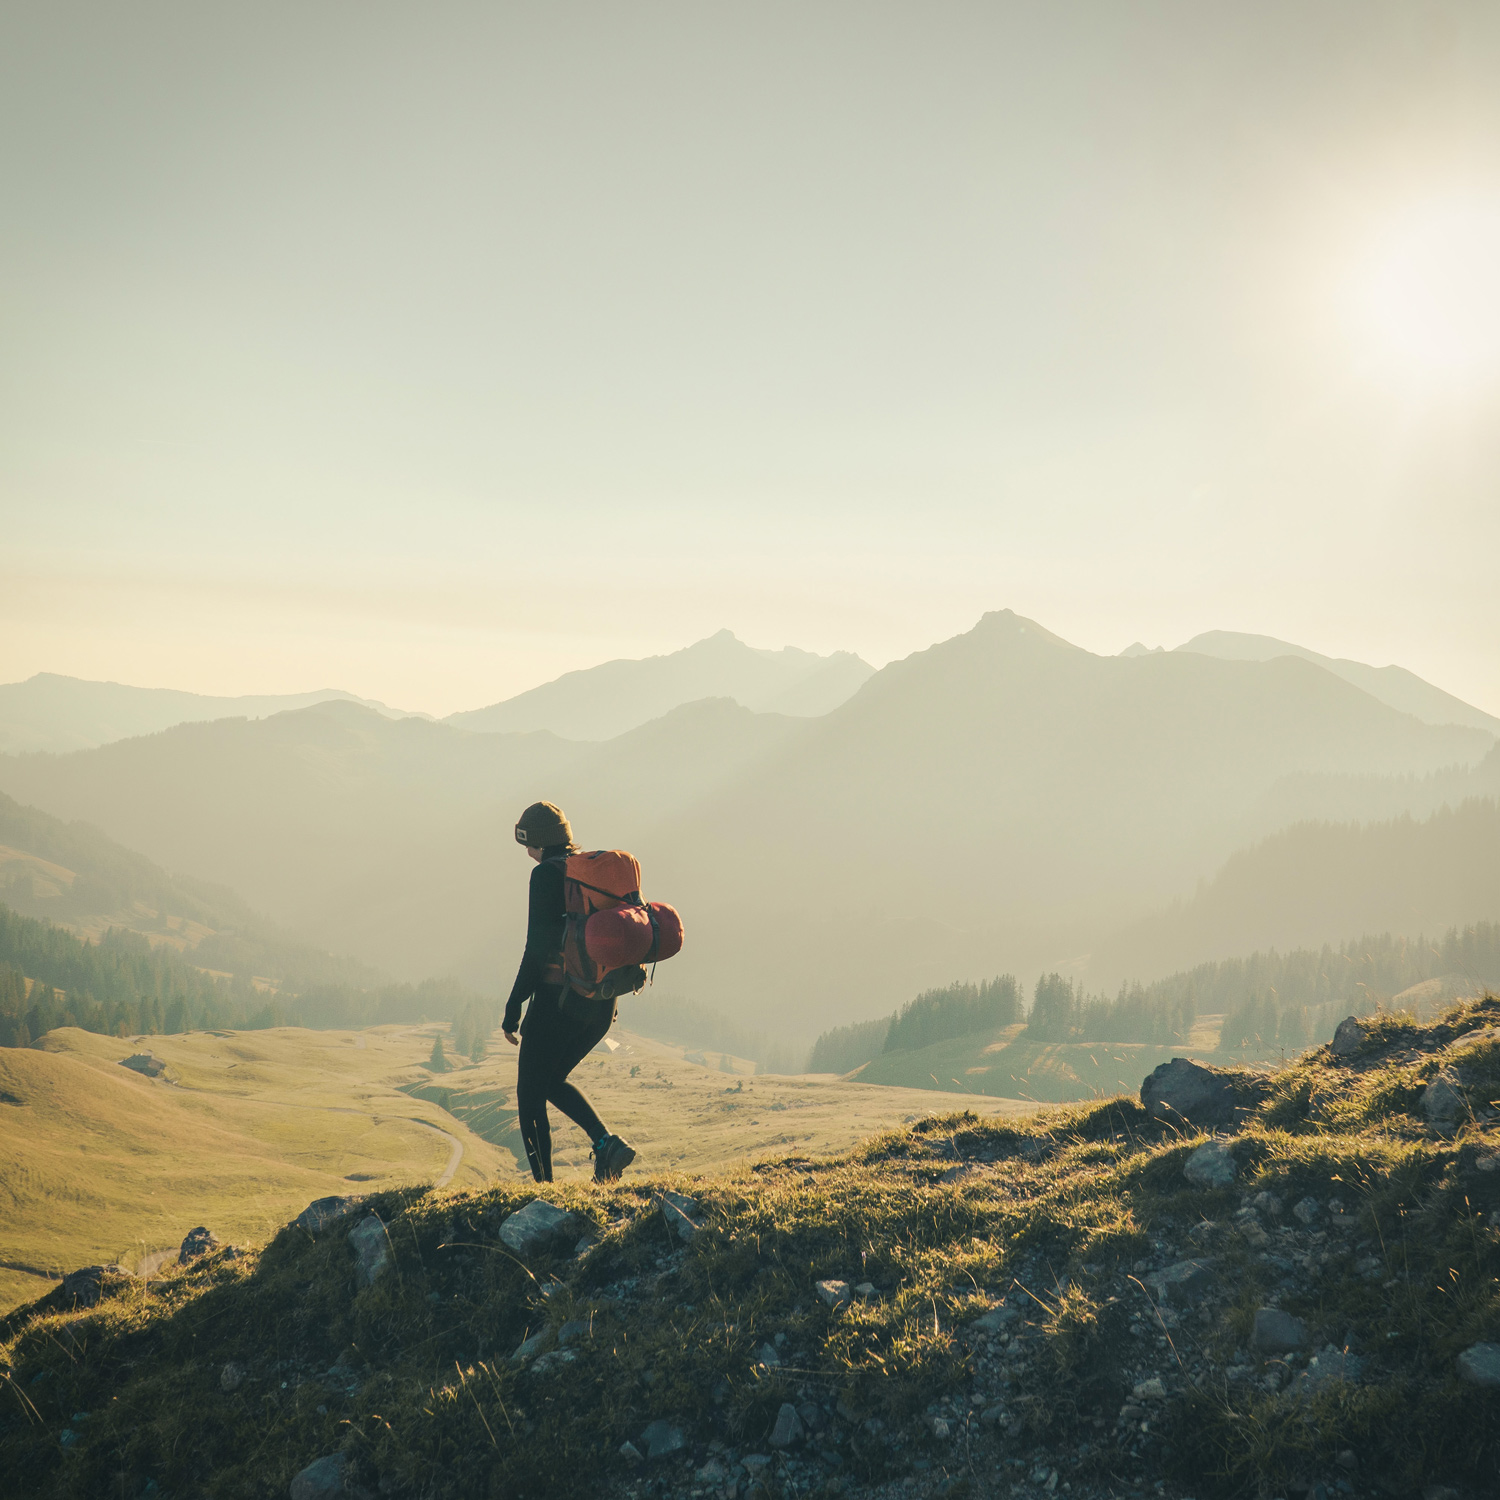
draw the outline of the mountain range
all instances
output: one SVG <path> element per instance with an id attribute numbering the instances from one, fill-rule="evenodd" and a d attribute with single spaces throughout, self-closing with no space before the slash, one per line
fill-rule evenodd
<path id="1" fill-rule="evenodd" d="M 644 861 L 648 892 L 683 910 L 689 943 L 659 978 L 668 988 L 793 1038 L 883 1011 L 933 983 L 1081 958 L 1111 933 L 1145 921 L 1244 847 L 1320 810 L 1320 798 L 1392 801 L 1438 783 L 1477 793 L 1495 738 L 1482 727 L 1425 723 L 1299 655 L 1235 661 L 1192 651 L 1097 657 L 1004 610 L 964 634 L 874 672 L 846 701 L 817 718 L 756 712 L 722 697 L 686 704 L 600 744 L 541 730 L 478 733 L 454 723 L 388 719 L 353 702 L 330 701 L 263 719 L 180 725 L 161 734 L 61 756 L 0 757 L 0 788 L 59 817 L 84 819 L 171 869 L 229 886 L 305 941 L 410 977 L 451 972 L 484 989 L 506 988 L 519 950 L 528 870 L 509 834 L 517 810 L 541 796 L 563 804 L 585 844 L 632 848 Z"/>

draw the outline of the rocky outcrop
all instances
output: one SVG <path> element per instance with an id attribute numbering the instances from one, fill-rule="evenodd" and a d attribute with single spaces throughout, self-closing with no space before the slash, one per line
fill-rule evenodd
<path id="1" fill-rule="evenodd" d="M 180 1248 L 178 1258 L 179 1265 L 187 1265 L 193 1260 L 213 1252 L 221 1247 L 219 1241 L 206 1226 L 197 1226 L 189 1231 Z"/>
<path id="2" fill-rule="evenodd" d="M 1142 1083 L 1140 1098 L 1143 1106 L 1153 1118 L 1184 1128 L 1195 1126 L 1233 1126 L 1265 1098 L 1269 1089 L 1264 1079 L 1252 1073 L 1214 1068 L 1180 1056 L 1158 1067 Z"/>
<path id="3" fill-rule="evenodd" d="M 499 1229 L 499 1238 L 514 1254 L 523 1259 L 535 1255 L 565 1253 L 575 1244 L 584 1226 L 578 1216 L 543 1200 L 537 1199 L 505 1218 Z"/>
<path id="4" fill-rule="evenodd" d="M 129 1272 L 121 1265 L 112 1263 L 108 1265 L 93 1265 L 80 1268 L 64 1275 L 61 1289 L 65 1306 L 93 1307 L 107 1291 L 115 1290 L 128 1284 L 131 1279 Z"/>
<path id="5" fill-rule="evenodd" d="M 348 1239 L 356 1254 L 355 1274 L 357 1283 L 361 1288 L 371 1286 L 390 1265 L 392 1260 L 390 1241 L 384 1224 L 378 1215 L 371 1213 L 349 1232 Z"/>
<path id="6" fill-rule="evenodd" d="M 317 1234 L 329 1225 L 354 1209 L 361 1200 L 356 1197 L 344 1197 L 332 1196 L 313 1201 L 291 1222 L 293 1226 L 303 1229 L 312 1234 Z"/>

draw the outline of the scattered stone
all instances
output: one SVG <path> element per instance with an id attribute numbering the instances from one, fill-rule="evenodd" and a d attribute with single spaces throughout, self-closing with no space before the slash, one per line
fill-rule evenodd
<path id="1" fill-rule="evenodd" d="M 773 1461 L 769 1455 L 754 1453 L 742 1456 L 741 1465 L 752 1477 L 757 1477 L 770 1467 Z"/>
<path id="2" fill-rule="evenodd" d="M 996 1427 L 1005 1420 L 1006 1414 L 1005 1407 L 998 1405 L 993 1405 L 981 1411 L 980 1422 L 987 1427 Z"/>
<path id="3" fill-rule="evenodd" d="M 226 1393 L 236 1391 L 243 1383 L 247 1373 L 242 1365 L 231 1360 L 222 1367 L 220 1375 L 220 1388 Z"/>
<path id="4" fill-rule="evenodd" d="M 1164 1382 L 1158 1377 L 1152 1377 L 1138 1383 L 1133 1387 L 1132 1394 L 1136 1400 L 1164 1400 L 1167 1394 Z"/>
<path id="5" fill-rule="evenodd" d="M 564 1322 L 558 1330 L 558 1342 L 560 1347 L 565 1347 L 581 1339 L 591 1338 L 591 1325 L 588 1319 L 573 1319 Z"/>
<path id="6" fill-rule="evenodd" d="M 347 1236 L 356 1253 L 355 1273 L 357 1286 L 368 1287 L 388 1268 L 392 1261 L 390 1244 L 385 1225 L 378 1215 L 371 1212 Z"/>
<path id="7" fill-rule="evenodd" d="M 682 1451 L 687 1445 L 682 1430 L 662 1419 L 657 1419 L 647 1426 L 641 1434 L 641 1441 L 647 1457 L 654 1460 Z"/>
<path id="8" fill-rule="evenodd" d="M 77 1307 L 91 1307 L 97 1305 L 105 1291 L 117 1289 L 131 1280 L 130 1275 L 124 1267 L 116 1264 L 83 1267 L 65 1275 L 62 1282 L 63 1298 Z"/>
<path id="9" fill-rule="evenodd" d="M 1468 1113 L 1468 1105 L 1460 1077 L 1455 1070 L 1444 1068 L 1432 1078 L 1422 1093 L 1420 1103 L 1427 1120 L 1436 1128 L 1446 1130 L 1451 1128 Z"/>
<path id="10" fill-rule="evenodd" d="M 798 1444 L 805 1435 L 803 1423 L 795 1407 L 788 1403 L 783 1403 L 780 1407 L 768 1441 L 772 1447 L 785 1448 Z"/>
<path id="11" fill-rule="evenodd" d="M 534 1376 L 543 1376 L 561 1367 L 576 1362 L 577 1352 L 570 1349 L 555 1349 L 534 1359 L 530 1367 L 530 1374 Z"/>
<path id="12" fill-rule="evenodd" d="M 578 1216 L 538 1198 L 505 1218 L 499 1227 L 499 1239 L 519 1258 L 549 1253 L 564 1254 L 577 1239 L 581 1226 Z"/>
<path id="13" fill-rule="evenodd" d="M 981 1335 L 992 1335 L 1000 1332 L 1008 1325 L 1019 1320 L 1019 1314 L 1016 1309 L 1006 1306 L 1000 1306 L 985 1313 L 969 1324 L 970 1330 Z"/>
<path id="14" fill-rule="evenodd" d="M 823 1425 L 824 1419 L 823 1411 L 814 1401 L 808 1400 L 798 1405 L 798 1413 L 806 1429 L 810 1433 L 818 1431 Z"/>
<path id="15" fill-rule="evenodd" d="M 664 1190 L 659 1197 L 662 1215 L 669 1231 L 685 1242 L 690 1241 L 703 1227 L 698 1202 L 695 1198 Z"/>
<path id="16" fill-rule="evenodd" d="M 1309 1226 L 1317 1220 L 1322 1212 L 1322 1206 L 1316 1199 L 1308 1195 L 1294 1205 L 1292 1211 L 1293 1216 L 1304 1226 Z"/>
<path id="17" fill-rule="evenodd" d="M 1263 1190 L 1255 1195 L 1250 1201 L 1250 1206 L 1272 1218 L 1279 1217 L 1283 1206 L 1280 1196 L 1268 1190 Z"/>
<path id="18" fill-rule="evenodd" d="M 865 1281 L 854 1285 L 854 1295 L 862 1301 L 871 1301 L 877 1294 L 877 1289 L 873 1283 Z M 1500 1165 L 1500 1155 L 1494 1158 L 1496 1165 Z"/>
<path id="19" fill-rule="evenodd" d="M 1205 1143 L 1192 1152 L 1184 1167 L 1184 1175 L 1189 1182 L 1201 1188 L 1222 1188 L 1230 1186 L 1237 1176 L 1237 1168 L 1232 1151 L 1222 1141 L 1212 1140 Z"/>
<path id="20" fill-rule="evenodd" d="M 1157 1067 L 1142 1083 L 1141 1103 L 1153 1117 L 1180 1126 L 1213 1126 L 1234 1124 L 1267 1094 L 1267 1085 L 1251 1073 L 1213 1068 L 1186 1058 L 1178 1057 Z"/>
<path id="21" fill-rule="evenodd" d="M 119 1065 L 151 1078 L 160 1077 L 166 1070 L 165 1062 L 149 1053 L 138 1053 L 121 1060 Z"/>
<path id="22" fill-rule="evenodd" d="M 1269 1237 L 1261 1223 L 1255 1208 L 1247 1207 L 1238 1211 L 1235 1216 L 1235 1226 L 1252 1248 L 1261 1249 L 1269 1244 Z"/>
<path id="23" fill-rule="evenodd" d="M 292 1479 L 290 1487 L 290 1500 L 326 1500 L 330 1497 L 343 1494 L 345 1489 L 345 1460 L 343 1454 L 335 1453 L 319 1458 L 302 1470 Z"/>
<path id="24" fill-rule="evenodd" d="M 1472 1345 L 1458 1356 L 1457 1369 L 1459 1376 L 1468 1383 L 1490 1388 L 1500 1387 L 1500 1343 L 1483 1342 Z"/>
<path id="25" fill-rule="evenodd" d="M 1365 1027 L 1357 1017 L 1351 1015 L 1339 1023 L 1333 1037 L 1330 1049 L 1333 1056 L 1343 1058 L 1351 1056 L 1358 1052 L 1365 1040 Z"/>
<path id="26" fill-rule="evenodd" d="M 541 1353 L 550 1345 L 554 1331 L 548 1326 L 544 1326 L 541 1330 L 525 1339 L 517 1348 L 511 1356 L 511 1365 L 523 1365 Z"/>
<path id="27" fill-rule="evenodd" d="M 634 1444 L 627 1440 L 621 1444 L 618 1452 L 628 1463 L 635 1464 L 643 1461 L 643 1455 Z"/>
<path id="28" fill-rule="evenodd" d="M 832 1310 L 837 1310 L 849 1304 L 852 1295 L 849 1283 L 841 1280 L 822 1280 L 815 1283 L 815 1290 L 821 1301 Z"/>
<path id="29" fill-rule="evenodd" d="M 1189 1307 L 1197 1305 L 1212 1289 L 1216 1279 L 1213 1260 L 1209 1257 L 1178 1262 L 1160 1271 L 1147 1274 L 1143 1279 L 1146 1286 L 1156 1293 L 1159 1300 L 1175 1307 Z"/>
<path id="30" fill-rule="evenodd" d="M 220 1248 L 220 1243 L 206 1226 L 197 1226 L 188 1232 L 181 1245 L 178 1258 L 179 1265 L 186 1265 L 192 1260 L 208 1254 Z"/>
<path id="31" fill-rule="evenodd" d="M 1351 1449 L 1345 1449 L 1339 1451 L 1335 1456 L 1335 1463 L 1341 1468 L 1348 1472 L 1354 1472 L 1358 1466 L 1357 1454 Z"/>
<path id="32" fill-rule="evenodd" d="M 1262 1354 L 1277 1354 L 1293 1352 L 1305 1346 L 1308 1337 L 1306 1325 L 1303 1321 L 1280 1309 L 1262 1308 L 1255 1313 L 1251 1343 L 1253 1349 Z"/>
<path id="33" fill-rule="evenodd" d="M 936 1414 L 929 1414 L 925 1419 L 925 1424 L 931 1436 L 937 1441 L 947 1441 L 950 1435 L 950 1425 L 946 1419 Z"/>
<path id="34" fill-rule="evenodd" d="M 313 1201 L 291 1222 L 293 1227 L 301 1228 L 312 1234 L 317 1234 L 334 1221 L 353 1210 L 361 1200 L 355 1197 L 330 1196 Z"/>
<path id="35" fill-rule="evenodd" d="M 774 1369 L 781 1364 L 780 1356 L 773 1344 L 765 1341 L 757 1352 L 756 1359 L 757 1364 L 768 1369 Z"/>

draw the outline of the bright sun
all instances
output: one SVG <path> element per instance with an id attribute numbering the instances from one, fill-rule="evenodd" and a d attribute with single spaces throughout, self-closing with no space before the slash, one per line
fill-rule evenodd
<path id="1" fill-rule="evenodd" d="M 1423 205 L 1394 222 L 1378 240 L 1354 286 L 1356 316 L 1367 341 L 1393 373 L 1412 385 L 1429 389 L 1471 390 L 1500 376 L 1500 202 L 1467 201 Z"/>

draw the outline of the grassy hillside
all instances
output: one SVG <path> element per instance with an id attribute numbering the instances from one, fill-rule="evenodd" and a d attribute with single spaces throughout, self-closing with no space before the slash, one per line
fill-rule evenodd
<path id="1" fill-rule="evenodd" d="M 999 1123 L 953 1114 L 880 1135 L 831 1160 L 798 1154 L 711 1178 L 669 1177 L 549 1191 L 588 1227 L 580 1241 L 518 1259 L 497 1238 L 506 1216 L 535 1196 L 530 1189 L 382 1192 L 316 1236 L 288 1228 L 247 1258 L 209 1257 L 145 1287 L 112 1282 L 97 1308 L 66 1308 L 61 1294 L 1 1325 L 3 1372 L 14 1398 L 0 1409 L 11 1482 L 34 1497 L 123 1495 L 284 1496 L 295 1473 L 324 1458 L 365 1493 L 401 1496 L 877 1495 L 1071 1497 L 1491 1494 L 1500 1478 L 1496 1392 L 1461 1373 L 1486 1368 L 1473 1349 L 1500 1340 L 1500 1138 L 1490 1100 L 1500 1099 L 1500 999 L 1456 1009 L 1432 1027 L 1386 1018 L 1341 1059 L 1323 1050 L 1272 1076 L 1260 1104 L 1224 1142 L 1231 1181 L 1211 1187 L 1184 1172 L 1205 1138 L 1155 1124 L 1130 1097 Z M 1464 1104 L 1444 1125 L 1428 1122 L 1423 1088 L 1446 1067 Z M 349 1231 L 367 1215 L 387 1262 L 361 1287 Z M 702 1228 L 684 1243 L 657 1207 L 661 1189 L 684 1191 Z M 853 1303 L 828 1305 L 818 1283 L 861 1283 Z"/>
<path id="2" fill-rule="evenodd" d="M 228 1240 L 263 1240 L 313 1198 L 355 1191 L 355 1182 L 383 1186 L 431 1182 L 446 1173 L 455 1136 L 464 1148 L 453 1181 L 475 1186 L 489 1182 L 511 1159 L 431 1104 L 400 1092 L 396 1082 L 415 1076 L 431 1041 L 394 1030 L 367 1035 L 282 1030 L 123 1040 L 67 1029 L 48 1034 L 39 1048 L 0 1048 L 0 1193 L 7 1206 L 0 1224 L 0 1302 L 9 1307 L 46 1287 L 44 1279 L 83 1264 L 117 1261 L 133 1266 L 153 1251 L 175 1247 L 194 1224 L 209 1223 Z M 165 1078 L 153 1079 L 119 1066 L 119 1060 L 146 1047 L 168 1065 Z"/>
<path id="3" fill-rule="evenodd" d="M 201 1222 L 234 1240 L 262 1240 L 315 1197 L 432 1180 L 446 1172 L 454 1138 L 463 1146 L 453 1182 L 472 1186 L 527 1176 L 515 1115 L 516 1050 L 496 1045 L 487 1060 L 434 1075 L 426 1065 L 438 1027 L 389 1026 L 358 1032 L 277 1029 L 116 1039 L 65 1028 L 48 1034 L 37 1048 L 0 1048 L 0 1190 L 9 1205 L 0 1222 L 0 1308 L 38 1294 L 39 1278 L 93 1262 L 119 1260 L 134 1267 L 145 1254 L 177 1246 L 188 1229 Z M 934 1095 L 840 1081 L 754 1077 L 742 1061 L 737 1074 L 685 1061 L 682 1051 L 617 1030 L 618 1050 L 587 1058 L 574 1075 L 613 1126 L 631 1139 L 652 1170 L 712 1170 L 786 1148 L 828 1153 L 935 1106 Z M 558 1179 L 587 1179 L 592 1171 L 588 1141 L 553 1112 Z M 167 1064 L 164 1079 L 147 1079 L 118 1065 L 120 1059 L 145 1049 Z M 987 1108 L 1003 1114 L 1026 1113 L 1029 1105 L 996 1099 Z M 960 1097 L 938 1095 L 939 1107 L 959 1107 Z"/>

